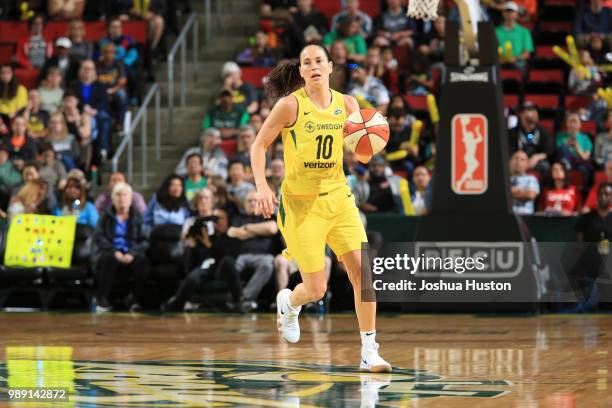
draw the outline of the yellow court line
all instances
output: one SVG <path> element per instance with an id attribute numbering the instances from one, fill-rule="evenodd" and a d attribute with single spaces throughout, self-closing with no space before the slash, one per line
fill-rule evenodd
<path id="1" fill-rule="evenodd" d="M 306 397 L 318 394 L 325 391 L 329 390 L 334 384 L 335 383 L 324 383 L 319 385 L 302 390 L 297 391 L 287 394 L 288 396 L 295 397 Z"/>

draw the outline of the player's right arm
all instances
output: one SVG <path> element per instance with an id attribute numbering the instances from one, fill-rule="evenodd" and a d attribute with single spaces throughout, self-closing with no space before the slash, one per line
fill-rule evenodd
<path id="1" fill-rule="evenodd" d="M 297 100 L 293 95 L 289 95 L 280 99 L 274 106 L 269 115 L 264 122 L 250 149 L 251 165 L 257 190 L 257 209 L 256 213 L 262 215 L 266 218 L 270 217 L 274 211 L 274 206 L 279 203 L 268 184 L 265 175 L 265 153 L 267 149 L 279 135 L 284 127 L 290 126 L 296 121 L 297 117 L 298 104 Z"/>

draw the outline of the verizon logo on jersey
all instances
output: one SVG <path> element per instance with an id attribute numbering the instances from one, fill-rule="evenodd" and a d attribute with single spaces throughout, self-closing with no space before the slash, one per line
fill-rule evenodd
<path id="1" fill-rule="evenodd" d="M 304 162 L 304 166 L 305 168 L 316 169 L 326 169 L 333 168 L 336 164 L 336 162 Z"/>
<path id="2" fill-rule="evenodd" d="M 483 114 L 456 114 L 451 121 L 451 143 L 452 147 L 451 158 L 451 188 L 456 194 L 467 195 L 483 194 L 487 190 L 488 184 L 488 120 Z"/>

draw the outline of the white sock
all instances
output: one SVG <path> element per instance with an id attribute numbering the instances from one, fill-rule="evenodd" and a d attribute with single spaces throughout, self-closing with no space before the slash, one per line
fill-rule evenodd
<path id="1" fill-rule="evenodd" d="M 363 346 L 367 346 L 375 344 L 375 340 L 376 332 L 375 330 L 371 331 L 361 331 L 360 334 L 361 338 L 361 342 Z"/>

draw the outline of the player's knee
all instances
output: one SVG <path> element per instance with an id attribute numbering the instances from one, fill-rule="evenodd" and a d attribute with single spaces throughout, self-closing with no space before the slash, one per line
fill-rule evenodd
<path id="1" fill-rule="evenodd" d="M 308 288 L 309 296 L 311 300 L 311 301 L 315 301 L 319 300 L 323 298 L 327 290 L 327 286 L 326 282 L 321 284 L 312 285 L 312 286 Z"/>

